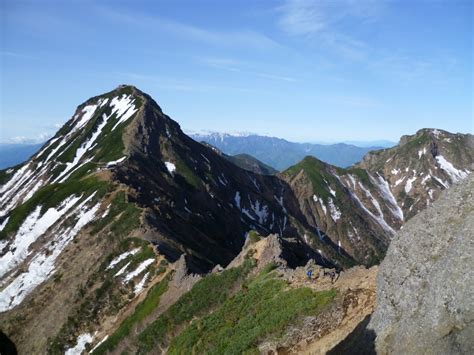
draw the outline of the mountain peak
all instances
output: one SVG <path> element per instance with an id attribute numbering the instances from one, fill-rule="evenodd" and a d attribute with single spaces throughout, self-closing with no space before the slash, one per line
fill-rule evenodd
<path id="1" fill-rule="evenodd" d="M 72 118 L 64 124 L 52 138 L 27 162 L 20 169 L 10 169 L 11 182 L 0 202 L 0 216 L 8 214 L 16 205 L 27 200 L 38 190 L 50 183 L 62 183 L 71 178 L 78 178 L 105 170 L 113 170 L 118 166 L 125 163 L 132 154 L 140 153 L 145 154 L 159 150 L 159 140 L 157 136 L 165 136 L 168 140 L 173 135 L 180 134 L 179 125 L 163 114 L 162 110 L 150 96 L 131 85 L 121 85 L 114 90 L 91 98 L 78 106 Z"/>

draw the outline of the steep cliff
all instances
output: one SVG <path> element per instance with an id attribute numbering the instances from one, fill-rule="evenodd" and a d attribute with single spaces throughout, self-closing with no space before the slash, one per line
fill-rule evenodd
<path id="1" fill-rule="evenodd" d="M 410 220 L 396 236 L 389 247 L 386 258 L 381 264 L 377 280 L 377 307 L 368 328 L 376 331 L 376 351 L 381 354 L 470 354 L 474 353 L 474 208 L 474 178 L 471 174 L 467 179 L 443 193 L 433 205 Z"/>

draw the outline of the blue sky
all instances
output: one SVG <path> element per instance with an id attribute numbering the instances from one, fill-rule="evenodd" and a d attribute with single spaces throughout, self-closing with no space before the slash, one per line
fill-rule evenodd
<path id="1" fill-rule="evenodd" d="M 473 74 L 472 69 L 473 1 L 401 1 L 346 0 L 324 1 L 296 0 L 268 1 L 87 1 L 44 1 L 0 0 L 1 6 L 1 114 L 0 141 L 42 140 L 53 133 L 72 116 L 76 106 L 90 97 L 110 90 L 122 83 L 132 84 L 153 96 L 163 109 L 185 129 L 197 131 L 252 132 L 277 136 L 296 141 L 329 141 L 389 139 L 397 141 L 402 134 L 410 134 L 423 127 L 435 127 L 457 132 L 473 132 Z"/>

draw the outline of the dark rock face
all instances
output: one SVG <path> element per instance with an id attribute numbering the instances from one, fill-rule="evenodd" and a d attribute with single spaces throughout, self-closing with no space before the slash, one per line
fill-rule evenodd
<path id="1" fill-rule="evenodd" d="M 239 168 L 212 147 L 199 144 L 184 134 L 177 123 L 170 119 L 149 96 L 135 89 L 143 104 L 140 112 L 127 129 L 124 140 L 130 158 L 114 171 L 114 176 L 117 181 L 129 188 L 131 198 L 144 212 L 143 223 L 144 237 L 157 246 L 158 250 L 170 260 L 175 262 L 184 252 L 188 255 L 190 269 L 195 272 L 207 272 L 217 264 L 225 266 L 241 251 L 246 234 L 249 230 L 256 230 L 263 235 L 276 232 L 283 237 L 295 238 L 295 256 L 288 257 L 296 263 L 304 263 L 309 257 L 324 260 L 302 241 L 296 227 L 315 231 L 313 227 L 306 223 L 293 192 L 287 183 L 275 176 L 263 175 Z M 336 262 L 338 258 L 335 245 L 323 245 L 321 249 L 332 249 Z M 169 170 L 170 163 L 173 169 Z"/>
<path id="2" fill-rule="evenodd" d="M 377 308 L 368 327 L 377 333 L 376 346 L 377 352 L 383 354 L 472 354 L 474 350 L 474 309 L 472 305 L 474 293 L 474 178 L 472 175 L 459 184 L 455 185 L 443 194 L 433 205 L 410 220 L 394 239 L 380 268 L 377 281 Z"/>

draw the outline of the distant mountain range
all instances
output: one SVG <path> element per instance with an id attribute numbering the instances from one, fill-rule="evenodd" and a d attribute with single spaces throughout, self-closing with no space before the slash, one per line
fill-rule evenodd
<path id="1" fill-rule="evenodd" d="M 23 162 L 30 158 L 34 153 L 36 153 L 43 144 L 44 143 L 36 144 L 16 144 L 0 143 L 0 169 L 11 167 Z"/>
<path id="2" fill-rule="evenodd" d="M 219 133 L 218 132 L 202 134 L 194 133 L 189 135 L 198 142 L 205 142 L 217 148 L 227 155 L 247 154 L 254 157 L 277 170 L 282 171 L 300 161 L 306 156 L 313 156 L 327 163 L 341 167 L 347 167 L 359 161 L 370 151 L 380 149 L 387 146 L 387 142 L 383 145 L 362 147 L 344 143 L 330 144 L 297 143 L 288 141 L 280 138 L 250 134 L 237 134 Z"/>
<path id="3" fill-rule="evenodd" d="M 283 170 L 297 163 L 306 156 L 310 155 L 335 166 L 346 167 L 360 161 L 365 154 L 370 151 L 393 146 L 395 143 L 388 141 L 359 141 L 329 144 L 290 142 L 284 139 L 254 134 L 235 134 L 211 132 L 206 134 L 193 133 L 189 135 L 198 142 L 205 142 L 219 149 L 231 159 L 235 155 L 234 163 L 240 166 L 238 162 L 246 163 L 253 157 L 266 164 L 268 169 L 265 169 L 259 173 L 267 174 Z M 0 143 L 0 169 L 11 167 L 24 162 L 40 148 L 43 144 L 12 144 Z"/>

